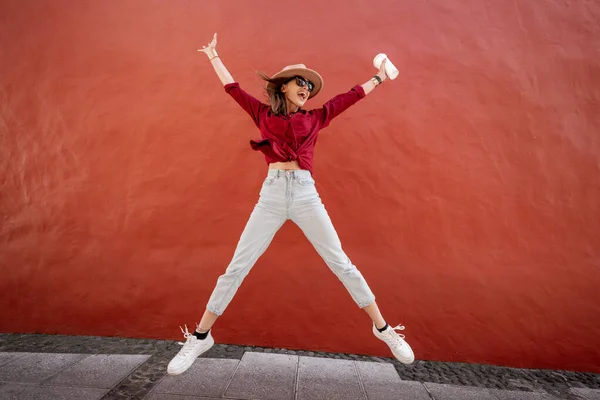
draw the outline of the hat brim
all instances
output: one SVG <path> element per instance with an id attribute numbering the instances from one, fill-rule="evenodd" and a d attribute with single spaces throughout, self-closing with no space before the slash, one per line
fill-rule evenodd
<path id="1" fill-rule="evenodd" d="M 309 95 L 308 99 L 315 97 L 323 88 L 323 80 L 321 76 L 315 71 L 310 69 L 304 68 L 291 68 L 280 72 L 272 76 L 271 79 L 286 78 L 292 78 L 296 76 L 301 76 L 309 80 L 313 83 L 314 87 L 313 91 Z M 275 84 L 268 82 L 267 87 L 275 91 Z"/>

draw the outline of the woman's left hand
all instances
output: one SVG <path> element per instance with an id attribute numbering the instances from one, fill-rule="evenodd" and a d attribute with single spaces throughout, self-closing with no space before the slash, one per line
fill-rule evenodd
<path id="1" fill-rule="evenodd" d="M 377 74 L 383 82 L 384 81 L 387 79 L 387 75 L 385 71 L 385 67 L 387 60 L 387 58 L 385 58 L 380 65 L 380 66 L 379 70 Z"/>

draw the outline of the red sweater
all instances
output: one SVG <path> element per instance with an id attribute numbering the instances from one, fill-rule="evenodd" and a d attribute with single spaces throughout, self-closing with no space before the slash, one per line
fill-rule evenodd
<path id="1" fill-rule="evenodd" d="M 239 83 L 235 82 L 224 86 L 226 92 L 231 95 L 234 99 L 252 118 L 261 133 L 261 141 L 250 140 L 251 149 L 260 151 L 264 154 L 267 164 L 277 162 L 298 161 L 300 168 L 308 170 L 312 173 L 314 150 L 319 130 L 328 126 L 331 120 L 361 99 L 365 97 L 364 89 L 359 85 L 354 86 L 350 91 L 335 96 L 328 101 L 320 108 L 308 111 L 301 109 L 297 112 L 287 116 L 273 115 L 270 106 L 261 102 L 241 89 Z"/>

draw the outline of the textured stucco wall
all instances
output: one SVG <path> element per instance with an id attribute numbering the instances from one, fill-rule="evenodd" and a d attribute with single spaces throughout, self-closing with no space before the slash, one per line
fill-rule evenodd
<path id="1" fill-rule="evenodd" d="M 0 10 L 0 331 L 127 336 L 179 339 L 178 325 L 198 321 L 218 275 L 224 270 L 256 199 L 267 168 L 261 155 L 250 150 L 248 141 L 259 136 L 249 117 L 224 92 L 205 56 L 195 51 L 219 32 L 218 50 L 231 72 L 247 91 L 262 99 L 261 83 L 253 73 L 258 69 L 272 74 L 288 64 L 305 63 L 325 76 L 324 92 L 308 104 L 313 107 L 373 76 L 372 57 L 385 51 L 402 72 L 398 79 L 385 84 L 339 117 L 320 135 L 314 169 L 318 187 L 348 254 L 368 280 L 389 323 L 407 325 L 407 336 L 419 359 L 478 362 L 527 367 L 562 368 L 600 372 L 600 145 L 598 139 L 600 124 L 600 6 L 593 1 L 495 2 L 444 0 L 411 2 L 283 1 L 1 1 Z M 387 355 L 387 348 L 372 337 L 369 322 L 294 224 L 286 224 L 245 282 L 228 310 L 214 329 L 217 342 Z"/>

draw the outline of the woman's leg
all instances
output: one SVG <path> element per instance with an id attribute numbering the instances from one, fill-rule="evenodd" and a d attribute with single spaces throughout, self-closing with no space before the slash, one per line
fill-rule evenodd
<path id="1" fill-rule="evenodd" d="M 414 354 L 411 348 L 405 340 L 403 335 L 399 335 L 395 330 L 404 330 L 403 326 L 392 327 L 387 325 L 375 301 L 375 297 L 361 274 L 343 251 L 340 240 L 328 214 L 314 186 L 314 180 L 310 177 L 297 178 L 297 186 L 294 191 L 294 205 L 292 209 L 291 219 L 298 225 L 323 259 L 344 285 L 358 306 L 366 312 L 373 322 L 372 332 L 375 336 L 386 343 L 396 358 L 402 363 L 409 364 L 414 361 Z"/>
<path id="2" fill-rule="evenodd" d="M 200 322 L 197 327 L 196 332 L 201 333 L 205 333 L 209 331 L 211 329 L 218 317 L 218 315 L 208 310 L 205 310 L 205 311 Z"/>
<path id="3" fill-rule="evenodd" d="M 344 252 L 338 235 L 314 185 L 314 181 L 310 176 L 306 177 L 299 176 L 293 189 L 293 203 L 291 213 L 291 218 L 299 227 L 331 270 L 340 280 L 358 306 L 364 308 L 374 303 L 375 297 L 361 273 Z M 364 310 L 369 314 L 373 314 L 374 322 L 380 318 L 376 305 Z"/>
<path id="4" fill-rule="evenodd" d="M 255 207 L 246 225 L 235 250 L 233 257 L 224 274 L 220 276 L 208 302 L 207 307 L 199 327 L 205 330 L 210 329 L 215 321 L 224 311 L 234 296 L 243 280 L 247 275 L 258 259 L 267 249 L 276 233 L 287 219 L 287 214 L 280 204 L 279 197 L 284 201 L 285 193 L 281 194 L 277 182 L 273 182 L 268 186 L 264 186 L 259 201 Z"/>
<path id="5" fill-rule="evenodd" d="M 363 308 L 363 309 L 369 316 L 371 318 L 377 329 L 381 329 L 385 327 L 386 323 L 375 301 L 372 301 L 374 302 Z"/>
<path id="6" fill-rule="evenodd" d="M 384 328 L 386 323 L 364 278 L 343 251 L 340 240 L 327 212 L 320 200 L 312 206 L 304 208 L 293 219 L 298 225 L 323 259 L 344 285 L 355 301 L 367 314 L 378 329 Z"/>
<path id="7" fill-rule="evenodd" d="M 285 204 L 285 190 L 282 190 L 276 179 L 271 177 L 266 179 L 260 197 L 247 223 L 238 243 L 232 259 L 224 274 L 219 277 L 201 321 L 193 334 L 182 330 L 186 341 L 179 353 L 172 359 L 167 368 L 167 372 L 172 375 L 181 374 L 189 368 L 197 357 L 210 349 L 214 343 L 210 330 L 216 320 L 224 311 L 230 302 L 241 283 L 258 259 L 267 249 L 275 234 L 287 219 L 287 211 L 281 206 Z"/>

